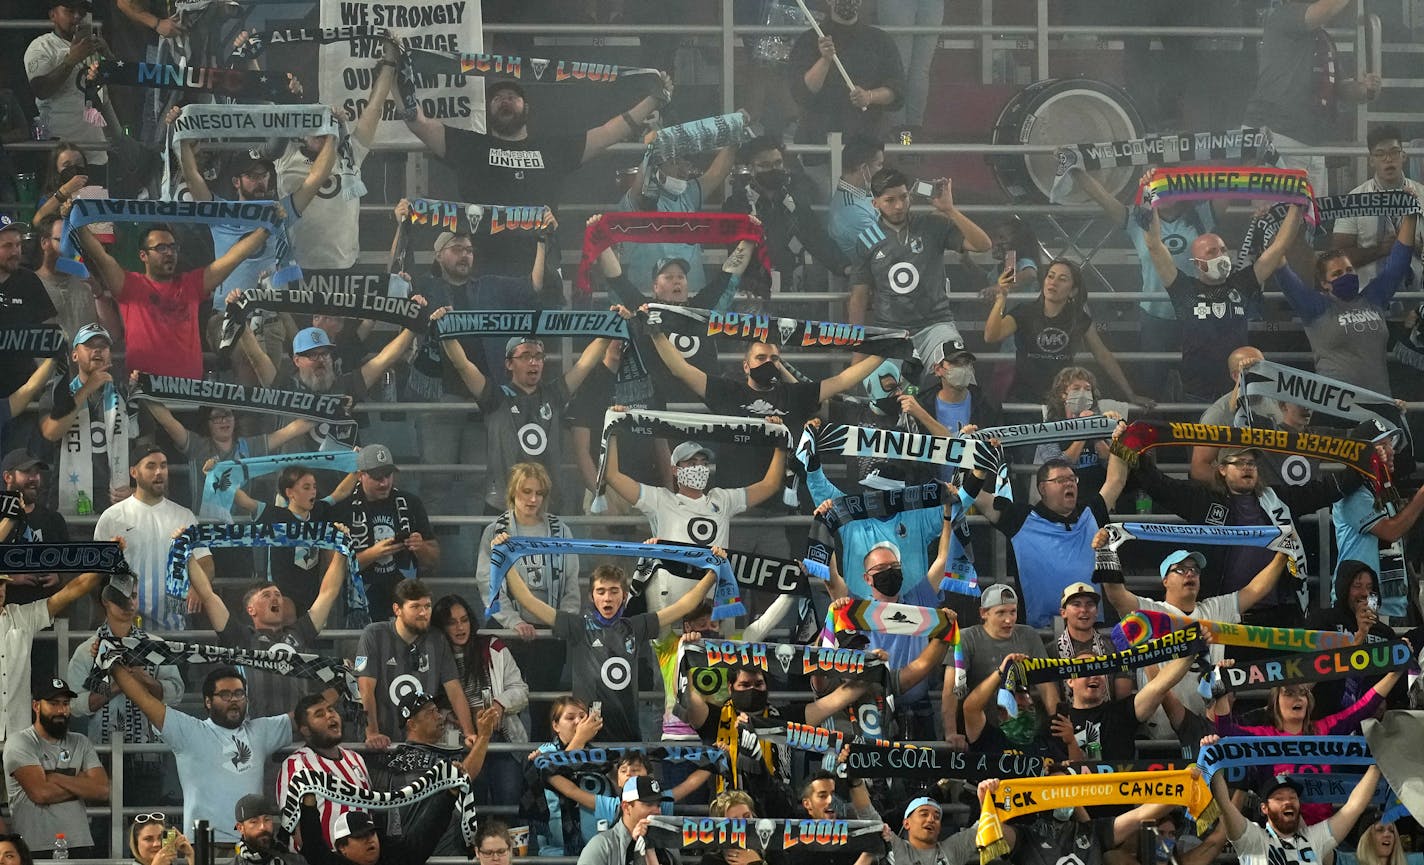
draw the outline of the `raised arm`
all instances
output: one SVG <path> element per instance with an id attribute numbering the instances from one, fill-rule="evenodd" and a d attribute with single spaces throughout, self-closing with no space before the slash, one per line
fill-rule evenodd
<path id="1" fill-rule="evenodd" d="M 1285 263 L 1286 252 L 1294 242 L 1301 222 L 1299 205 L 1292 205 L 1287 211 L 1282 223 L 1270 245 L 1266 247 L 1253 265 L 1254 272 L 1258 283 L 1263 283 Z"/>
<path id="2" fill-rule="evenodd" d="M 1162 666 L 1158 674 L 1147 682 L 1134 697 L 1134 707 L 1138 720 L 1144 722 L 1154 714 L 1166 695 L 1190 670 L 1196 659 L 1193 654 L 1176 659 Z"/>
<path id="3" fill-rule="evenodd" d="M 866 683 L 845 682 L 829 694 L 814 701 L 805 707 L 805 719 L 807 724 L 818 726 L 826 719 L 846 710 L 865 695 Z"/>
<path id="4" fill-rule="evenodd" d="M 835 395 L 851 390 L 873 372 L 884 360 L 883 356 L 869 355 L 862 358 L 841 372 L 820 382 L 819 400 L 824 401 Z"/>
<path id="5" fill-rule="evenodd" d="M 97 277 L 107 291 L 117 300 L 122 294 L 125 277 L 125 271 L 107 251 L 102 244 L 93 234 L 89 226 L 82 226 L 77 229 L 79 244 L 87 266 Z"/>
<path id="6" fill-rule="evenodd" d="M 618 495 L 630 503 L 634 503 L 639 500 L 641 493 L 641 484 L 622 472 L 619 466 L 617 436 L 609 436 L 608 453 L 605 474 L 605 481 Z"/>
<path id="7" fill-rule="evenodd" d="M 195 142 L 191 139 L 180 142 L 180 166 L 191 196 L 196 201 L 211 201 L 214 197 L 198 165 Z"/>
<path id="8" fill-rule="evenodd" d="M 1388 306 L 1409 275 L 1416 253 L 1414 244 L 1418 214 L 1409 214 L 1402 219 L 1396 235 L 1396 242 L 1390 248 L 1390 253 L 1374 278 L 1363 288 L 1362 293 L 1370 302 L 1382 307 Z"/>
<path id="9" fill-rule="evenodd" d="M 988 252 L 993 246 L 992 240 L 982 228 L 955 206 L 952 194 L 952 179 L 941 178 L 936 181 L 939 190 L 932 203 L 936 210 L 947 218 L 956 226 L 963 238 L 964 250 L 981 253 Z"/>
<path id="10" fill-rule="evenodd" d="M 155 729 L 162 731 L 166 718 L 167 708 L 162 699 L 154 696 L 144 684 L 125 667 L 115 664 L 109 671 L 114 682 L 134 706 L 138 707 Z"/>
<path id="11" fill-rule="evenodd" d="M 221 596 L 217 594 L 212 585 L 213 571 L 213 560 L 210 556 L 192 561 L 189 569 L 190 583 L 190 592 L 196 593 L 204 611 L 216 631 L 221 632 L 226 629 L 230 614 Z"/>
<path id="12" fill-rule="evenodd" d="M 471 394 L 477 398 L 484 393 L 487 383 L 485 376 L 469 358 L 459 340 L 452 337 L 441 338 L 441 347 L 446 357 Z M 451 310 L 450 306 L 433 311 L 430 317 L 432 337 L 434 335 L 436 322 Z"/>
<path id="13" fill-rule="evenodd" d="M 1105 480 L 1100 490 L 1100 494 L 1110 512 L 1115 508 L 1126 482 L 1129 472 L 1126 462 L 1115 456 L 1111 456 L 1105 474 Z"/>
<path id="14" fill-rule="evenodd" d="M 1225 780 L 1225 772 L 1217 771 L 1210 780 L 1210 788 L 1221 813 L 1221 819 L 1225 825 L 1228 838 L 1234 841 L 1240 839 L 1246 830 L 1247 820 L 1233 802 Z M 1208 736 L 1202 740 L 1203 747 L 1210 742 L 1214 742 L 1220 737 Z"/>
<path id="15" fill-rule="evenodd" d="M 315 630 L 319 632 L 324 628 L 331 610 L 343 587 L 348 569 L 347 556 L 335 551 L 331 556 L 319 587 L 319 593 L 307 611 Z"/>
<path id="16" fill-rule="evenodd" d="M 708 378 L 706 373 L 690 364 L 671 344 L 664 333 L 654 330 L 651 336 L 652 343 L 667 369 L 697 395 L 705 398 Z"/>
<path id="17" fill-rule="evenodd" d="M 1243 614 L 1273 592 L 1280 577 L 1285 570 L 1288 558 L 1284 552 L 1278 552 L 1272 560 L 1244 587 L 1239 591 L 1238 598 L 1239 609 Z"/>
<path id="18" fill-rule="evenodd" d="M 658 619 L 660 628 L 667 628 L 683 619 L 686 615 L 690 613 L 714 590 L 718 576 L 714 570 L 708 570 L 697 584 L 674 603 L 658 611 Z M 719 554 L 725 554 L 719 550 Z"/>
<path id="19" fill-rule="evenodd" d="M 386 371 L 402 360 L 414 342 L 415 334 L 410 328 L 403 328 L 377 354 L 363 364 L 359 370 L 366 388 L 372 388 L 378 383 Z M 417 294 L 413 299 L 422 304 L 424 299 Z"/>
<path id="20" fill-rule="evenodd" d="M 1150 225 L 1144 233 L 1144 239 L 1155 271 L 1164 288 L 1170 287 L 1177 278 L 1179 270 L 1170 252 L 1162 241 L 1161 234 L 1161 219 L 1158 211 L 1154 208 L 1151 212 L 1151 220 Z"/>
<path id="21" fill-rule="evenodd" d="M 71 605 L 81 598 L 93 592 L 99 585 L 102 575 L 98 573 L 88 572 L 80 575 L 72 580 L 57 592 L 46 600 L 47 612 L 52 619 L 57 617 Z"/>
<path id="22" fill-rule="evenodd" d="M 232 246 L 225 254 L 203 269 L 204 292 L 213 292 L 244 261 L 260 253 L 265 245 L 270 232 L 264 227 L 258 227 Z M 277 204 L 278 219 L 285 219 L 283 209 Z"/>
<path id="23" fill-rule="evenodd" d="M 637 133 L 646 118 L 671 100 L 674 84 L 670 75 L 665 72 L 658 72 L 660 80 L 656 92 L 641 100 L 629 110 L 610 119 L 603 124 L 587 131 L 581 162 L 586 162 L 605 151 L 613 145 L 626 140 Z M 629 119 L 637 126 L 629 126 Z"/>
<path id="24" fill-rule="evenodd" d="M 1110 222 L 1119 229 L 1125 228 L 1129 212 L 1128 207 L 1111 195 L 1091 173 L 1079 167 L 1073 170 L 1074 180 L 1085 193 L 1096 202 Z"/>
<path id="25" fill-rule="evenodd" d="M 447 153 L 445 127 L 442 123 L 426 116 L 417 101 L 417 107 L 414 116 L 405 118 L 406 127 L 425 145 L 436 158 L 443 159 Z"/>
<path id="26" fill-rule="evenodd" d="M 1140 404 L 1148 403 L 1149 408 L 1156 404 L 1139 396 L 1128 379 L 1112 351 L 1104 343 L 1095 326 L 1089 326 L 1085 334 L 1085 339 L 1090 350 L 1099 364 L 1118 386 L 1129 402 Z"/>
<path id="27" fill-rule="evenodd" d="M 298 214 L 303 213 L 315 198 L 336 164 L 337 148 L 337 135 L 327 135 L 322 147 L 302 183 L 291 195 L 292 202 Z"/>
<path id="28" fill-rule="evenodd" d="M 1092 540 L 1092 545 L 1100 565 L 1106 562 L 1111 567 L 1103 568 L 1096 568 L 1092 578 L 1101 587 L 1106 598 L 1121 617 L 1135 611 L 1140 607 L 1140 599 L 1127 589 L 1123 581 L 1121 565 L 1117 552 L 1106 550 L 1108 534 L 1106 529 L 1099 529 Z"/>
<path id="29" fill-rule="evenodd" d="M 22 413 L 30 403 L 37 398 L 50 378 L 54 374 L 56 366 L 53 358 L 45 358 L 36 368 L 27 381 L 9 395 L 8 400 L 11 417 L 17 416 Z"/>
<path id="30" fill-rule="evenodd" d="M 996 284 L 994 300 L 985 322 L 984 331 L 984 340 L 989 343 L 997 343 L 1017 332 L 1017 323 L 1014 316 L 1005 312 L 1008 296 L 1015 283 L 1015 278 L 1012 274 L 1016 272 L 1013 263 L 1009 263 L 1000 275 Z"/>
<path id="31" fill-rule="evenodd" d="M 162 403 L 155 400 L 142 400 L 144 407 L 153 417 L 158 424 L 167 434 L 180 451 L 186 451 L 190 438 L 190 432 L 172 413 L 168 407 Z M 130 377 L 135 377 L 138 371 L 133 371 Z"/>
<path id="32" fill-rule="evenodd" d="M 747 507 L 753 507 L 773 497 L 782 489 L 785 477 L 786 451 L 783 447 L 775 448 L 766 473 L 764 477 L 746 489 Z"/>
<path id="33" fill-rule="evenodd" d="M 1304 21 L 1305 26 L 1312 29 L 1326 26 L 1337 14 L 1353 5 L 1353 0 L 1316 0 L 1305 9 Z M 1337 838 L 1344 838 L 1342 834 Z"/>
<path id="34" fill-rule="evenodd" d="M 565 373 L 564 382 L 566 390 L 570 393 L 577 391 L 582 384 L 597 366 L 602 364 L 610 341 L 609 337 L 601 337 L 591 341 L 581 354 L 574 366 Z"/>
<path id="35" fill-rule="evenodd" d="M 527 612 L 546 626 L 552 627 L 557 617 L 557 610 L 534 595 L 529 589 L 516 568 L 511 567 L 506 575 L 505 586 L 513 599 Z M 506 536 L 503 534 L 495 536 L 494 545 L 498 545 Z"/>
<path id="36" fill-rule="evenodd" d="M 398 50 L 393 40 L 387 38 L 382 40 L 383 57 L 377 68 L 377 73 L 365 107 L 359 114 L 352 132 L 354 138 L 367 148 L 371 147 L 384 111 L 384 106 L 394 84 L 397 65 L 399 61 Z"/>
<path id="37" fill-rule="evenodd" d="M 1372 799 L 1379 783 L 1381 776 L 1378 764 L 1372 764 L 1356 784 L 1348 799 L 1330 819 L 1328 823 L 1332 836 L 1338 841 L 1346 838 Z"/>

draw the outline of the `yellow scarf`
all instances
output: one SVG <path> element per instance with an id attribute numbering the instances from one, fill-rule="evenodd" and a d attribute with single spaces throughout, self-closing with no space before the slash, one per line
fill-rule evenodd
<path id="1" fill-rule="evenodd" d="M 1164 803 L 1184 807 L 1196 818 L 1198 831 L 1202 831 L 1220 814 L 1210 790 L 1195 767 L 1180 770 L 1049 776 L 1040 778 L 1004 779 L 994 795 L 985 797 L 981 804 L 981 813 L 976 833 L 981 865 L 987 865 L 993 859 L 1010 854 L 1009 846 L 1004 839 L 1002 820 L 1069 806 L 1125 805 L 1133 807 L 1151 803 Z"/>
<path id="2" fill-rule="evenodd" d="M 716 742 L 726 750 L 729 758 L 729 772 L 725 775 L 719 775 L 716 780 L 716 789 L 719 794 L 728 789 L 743 789 L 738 769 L 739 759 L 741 755 L 740 742 L 741 729 L 737 721 L 738 713 L 729 700 L 721 706 Z M 775 776 L 777 772 L 775 753 L 775 746 L 763 739 L 760 744 L 763 766 L 768 776 Z"/>

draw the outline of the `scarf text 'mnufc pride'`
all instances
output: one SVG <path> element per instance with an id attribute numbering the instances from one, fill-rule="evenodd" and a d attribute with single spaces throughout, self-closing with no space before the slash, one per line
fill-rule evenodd
<path id="1" fill-rule="evenodd" d="M 251 405 L 298 411 L 313 411 L 325 413 L 336 413 L 347 398 L 343 395 L 330 395 L 255 386 L 248 386 L 211 380 L 154 375 L 151 381 L 167 395 L 179 395 L 196 400 L 213 399 L 228 402 L 245 402 Z"/>

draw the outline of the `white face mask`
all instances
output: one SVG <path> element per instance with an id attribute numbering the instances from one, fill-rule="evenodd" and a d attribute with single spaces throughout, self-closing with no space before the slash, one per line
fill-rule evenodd
<path id="1" fill-rule="evenodd" d="M 685 193 L 689 185 L 687 180 L 681 178 L 666 176 L 662 176 L 660 184 L 662 189 L 670 195 L 675 196 L 680 196 Z"/>
<path id="2" fill-rule="evenodd" d="M 1071 418 L 1077 418 L 1083 411 L 1092 409 L 1093 396 L 1092 392 L 1087 390 L 1076 390 L 1067 392 L 1065 399 L 1065 414 Z"/>
<path id="3" fill-rule="evenodd" d="M 1072 819 L 1074 812 L 1074 807 L 1066 807 L 1053 809 L 1052 814 L 1053 819 L 1060 822 L 1066 822 Z"/>
<path id="4" fill-rule="evenodd" d="M 1232 261 L 1229 255 L 1222 255 L 1203 262 L 1206 276 L 1210 279 L 1220 282 L 1225 280 L 1232 271 Z"/>
<path id="5" fill-rule="evenodd" d="M 696 464 L 694 465 L 676 467 L 675 475 L 678 486 L 700 491 L 706 490 L 713 468 L 707 464 Z"/>
<path id="6" fill-rule="evenodd" d="M 973 366 L 951 366 L 944 375 L 944 381 L 948 387 L 961 389 L 977 383 Z"/>

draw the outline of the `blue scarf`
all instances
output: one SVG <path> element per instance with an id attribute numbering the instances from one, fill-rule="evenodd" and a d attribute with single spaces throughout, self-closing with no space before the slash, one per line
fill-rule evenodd
<path id="1" fill-rule="evenodd" d="M 1103 527 L 1108 533 L 1107 549 L 1116 550 L 1130 540 L 1142 540 L 1184 545 L 1191 544 L 1206 545 L 1259 547 L 1290 554 L 1301 545 L 1295 532 L 1277 525 L 1245 526 L 1192 525 L 1163 523 L 1122 522 L 1108 524 Z"/>
<path id="2" fill-rule="evenodd" d="M 1273 766 L 1281 764 L 1347 766 L 1367 767 L 1377 762 L 1364 738 L 1360 736 L 1344 735 L 1340 736 L 1279 736 L 1263 737 L 1247 736 L 1222 738 L 1215 744 L 1202 748 L 1197 760 L 1204 780 L 1209 782 L 1218 770 L 1240 767 Z"/>
<path id="3" fill-rule="evenodd" d="M 231 513 L 236 490 L 256 478 L 278 472 L 289 466 L 305 466 L 314 469 L 328 469 L 348 473 L 356 470 L 357 455 L 355 451 L 336 450 L 239 458 L 217 462 L 204 480 L 202 501 L 199 510 L 201 516 L 215 508 L 224 513 Z"/>
<path id="4" fill-rule="evenodd" d="M 487 618 L 500 610 L 499 598 L 507 573 L 517 559 L 530 555 L 545 554 L 554 555 L 571 554 L 638 558 L 644 556 L 693 563 L 717 572 L 717 580 L 712 618 L 718 620 L 746 614 L 746 610 L 740 599 L 737 581 L 728 561 L 703 548 L 658 544 L 558 538 L 512 537 L 490 549 L 490 597 L 486 612 Z"/>

